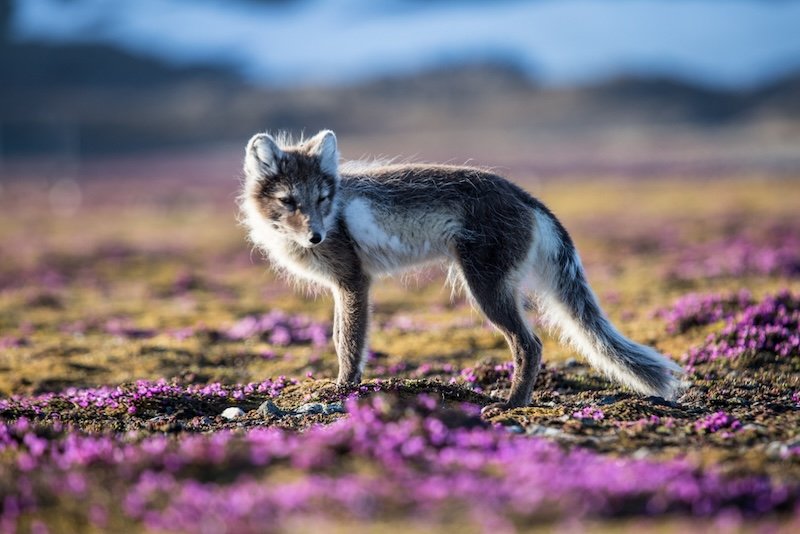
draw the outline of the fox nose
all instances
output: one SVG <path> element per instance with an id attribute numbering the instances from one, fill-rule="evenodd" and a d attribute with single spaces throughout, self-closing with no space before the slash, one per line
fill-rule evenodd
<path id="1" fill-rule="evenodd" d="M 322 236 L 318 232 L 314 232 L 309 239 L 309 241 L 313 244 L 319 244 L 322 240 Z"/>

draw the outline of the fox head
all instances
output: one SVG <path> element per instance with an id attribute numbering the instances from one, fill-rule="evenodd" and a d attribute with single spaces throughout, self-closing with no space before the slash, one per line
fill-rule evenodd
<path id="1" fill-rule="evenodd" d="M 339 156 L 335 134 L 329 130 L 323 130 L 313 137 L 298 144 L 285 143 L 265 133 L 255 134 L 247 144 L 244 164 L 246 201 L 251 202 L 261 218 L 275 230 L 283 234 L 303 247 L 310 248 L 322 243 L 334 222 L 336 194 L 339 186 L 338 162 Z"/>

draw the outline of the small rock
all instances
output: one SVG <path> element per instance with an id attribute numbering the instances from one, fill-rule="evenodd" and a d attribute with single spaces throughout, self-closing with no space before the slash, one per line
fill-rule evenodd
<path id="1" fill-rule="evenodd" d="M 767 456 L 772 459 L 780 459 L 782 456 L 788 449 L 782 442 L 778 441 L 773 441 L 768 444 L 765 451 Z"/>
<path id="2" fill-rule="evenodd" d="M 556 428 L 544 426 L 544 425 L 533 424 L 527 427 L 526 433 L 529 435 L 557 438 L 558 437 L 568 437 L 568 434 Z"/>
<path id="3" fill-rule="evenodd" d="M 220 415 L 224 418 L 230 420 L 236 419 L 243 416 L 245 413 L 241 408 L 237 407 L 229 407 L 224 410 Z"/>
<path id="4" fill-rule="evenodd" d="M 183 421 L 176 421 L 175 416 L 167 415 L 158 415 L 148 420 L 146 424 L 148 429 L 163 432 L 168 432 L 182 429 L 185 425 Z"/>
<path id="5" fill-rule="evenodd" d="M 618 397 L 614 395 L 609 395 L 611 396 L 606 396 L 599 400 L 597 404 L 600 405 L 607 405 L 615 403 L 618 399 Z"/>
<path id="6" fill-rule="evenodd" d="M 633 452 L 632 457 L 635 459 L 643 459 L 649 456 L 650 452 L 647 448 L 643 447 L 642 447 Z"/>
<path id="7" fill-rule="evenodd" d="M 151 418 L 147 420 L 147 423 L 156 425 L 159 424 L 169 423 L 171 421 L 171 417 L 167 415 L 158 415 L 156 416 Z"/>
<path id="8" fill-rule="evenodd" d="M 272 400 L 266 400 L 261 404 L 257 410 L 257 413 L 263 416 L 267 416 L 284 417 L 287 413 L 287 412 L 278 407 Z"/>
<path id="9" fill-rule="evenodd" d="M 321 414 L 325 412 L 325 406 L 321 403 L 317 402 L 313 402 L 304 404 L 294 410 L 295 415 L 316 414 Z"/>
<path id="10" fill-rule="evenodd" d="M 335 402 L 324 406 L 323 413 L 328 414 L 342 413 L 346 413 L 346 410 L 342 402 Z"/>

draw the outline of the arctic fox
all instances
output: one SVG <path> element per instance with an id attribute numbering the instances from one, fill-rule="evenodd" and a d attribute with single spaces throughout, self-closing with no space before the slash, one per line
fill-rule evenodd
<path id="1" fill-rule="evenodd" d="M 506 338 L 515 363 L 508 401 L 486 407 L 492 411 L 529 405 L 541 360 L 542 344 L 525 318 L 526 290 L 532 292 L 532 304 L 548 325 L 559 327 L 564 336 L 595 368 L 638 393 L 672 398 L 678 390 L 680 367 L 659 353 L 622 336 L 606 318 L 586 280 L 579 256 L 567 231 L 545 205 L 506 179 L 481 169 L 463 166 L 418 164 L 340 163 L 335 133 L 326 130 L 305 141 L 293 142 L 287 137 L 258 133 L 247 142 L 244 165 L 245 180 L 240 198 L 241 216 L 253 243 L 267 254 L 273 265 L 289 275 L 331 289 L 334 300 L 333 340 L 339 363 L 339 385 L 359 383 L 366 358 L 370 285 L 373 278 L 441 259 L 449 263 L 450 281 L 462 287 L 475 305 Z"/>

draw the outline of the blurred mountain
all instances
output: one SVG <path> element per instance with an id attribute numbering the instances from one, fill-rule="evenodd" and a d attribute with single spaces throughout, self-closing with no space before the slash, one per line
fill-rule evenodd
<path id="1" fill-rule="evenodd" d="M 8 8 L 2 8 L 0 51 L 0 153 L 6 158 L 37 154 L 69 154 L 76 156 L 240 142 L 256 131 L 282 129 L 313 131 L 326 126 L 348 135 L 403 134 L 414 135 L 426 132 L 455 132 L 478 129 L 534 136 L 543 134 L 568 138 L 632 129 L 643 132 L 654 129 L 681 128 L 713 130 L 729 126 L 760 128 L 766 120 L 800 125 L 800 74 L 756 89 L 738 92 L 709 89 L 670 79 L 619 78 L 592 86 L 557 90 L 540 88 L 526 75 L 512 66 L 486 63 L 450 67 L 409 76 L 382 79 L 350 87 L 289 89 L 270 89 L 249 85 L 232 72 L 217 66 L 176 66 L 102 45 L 56 45 L 37 43 L 18 44 L 6 38 Z"/>
<path id="2" fill-rule="evenodd" d="M 122 50 L 102 45 L 67 45 L 55 47 L 47 44 L 6 44 L 0 47 L 0 66 L 4 74 L 4 85 L 6 90 L 25 91 L 43 89 L 89 89 L 93 88 L 110 89 L 125 87 L 140 88 L 156 87 L 183 82 L 219 82 L 232 81 L 236 78 L 227 71 L 211 67 L 174 67 L 150 58 L 139 57 Z"/>
<path id="3" fill-rule="evenodd" d="M 9 0 L 0 0 L 0 70 L 2 77 L 0 88 L 0 154 L 6 156 L 58 152 L 92 153 L 150 148 L 165 143 L 188 143 L 207 140 L 207 136 L 194 136 L 184 128 L 192 123 L 181 123 L 181 116 L 202 114 L 191 95 L 204 92 L 218 94 L 240 85 L 238 78 L 226 70 L 212 66 L 180 67 L 143 57 L 107 45 L 23 43 L 13 41 L 8 31 L 11 9 Z"/>

